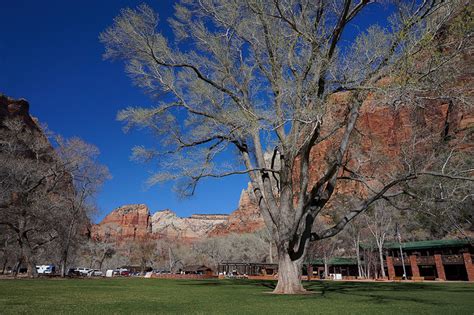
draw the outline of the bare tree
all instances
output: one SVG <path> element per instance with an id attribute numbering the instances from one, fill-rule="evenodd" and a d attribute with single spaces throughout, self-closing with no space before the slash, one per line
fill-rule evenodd
<path id="1" fill-rule="evenodd" d="M 130 259 L 132 264 L 139 264 L 142 274 L 144 274 L 147 267 L 150 267 L 156 253 L 156 241 L 151 239 L 143 238 L 137 238 L 132 244 L 132 248 L 131 255 Z"/>
<path id="2" fill-rule="evenodd" d="M 70 189 L 65 189 L 60 195 L 58 201 L 61 205 L 62 211 L 58 213 L 58 218 L 62 224 L 58 225 L 56 229 L 59 235 L 58 242 L 61 252 L 61 277 L 65 276 L 68 260 L 71 253 L 71 249 L 80 245 L 80 240 L 86 237 L 90 222 L 89 218 L 95 207 L 94 202 L 94 198 L 102 185 L 110 176 L 107 168 L 97 162 L 99 151 L 95 146 L 89 144 L 78 138 L 73 138 L 66 140 L 56 137 L 57 147 L 56 151 L 60 160 L 70 177 L 74 187 Z"/>
<path id="3" fill-rule="evenodd" d="M 389 209 L 391 207 L 382 201 L 378 201 L 373 208 L 363 214 L 366 223 L 368 228 L 374 239 L 377 246 L 379 257 L 380 269 L 382 278 L 385 278 L 386 276 L 384 268 L 384 261 L 383 257 L 384 245 L 387 238 L 393 230 L 393 219 L 394 213 L 393 209 Z"/>
<path id="4" fill-rule="evenodd" d="M 366 277 L 366 273 L 363 265 L 361 259 L 361 251 L 360 253 L 361 245 L 361 240 L 364 236 L 363 231 L 363 226 L 360 219 L 355 219 L 357 220 L 352 220 L 348 226 L 347 231 L 352 243 L 355 255 L 357 260 L 358 272 L 358 277 Z"/>
<path id="5" fill-rule="evenodd" d="M 457 1 L 393 1 L 394 13 L 384 27 L 375 25 L 355 28 L 359 32 L 349 44 L 342 40 L 345 29 L 369 7 L 379 5 L 370 0 L 307 1 L 303 0 L 243 0 L 183 1 L 176 6 L 175 18 L 170 21 L 176 43 L 172 42 L 157 30 L 159 16 L 147 5 L 123 10 L 113 23 L 100 37 L 106 48 L 105 58 L 125 59 L 127 72 L 136 84 L 161 100 L 155 108 L 129 108 L 120 112 L 118 118 L 128 123 L 125 128 L 142 127 L 150 128 L 161 142 L 158 149 L 138 147 L 133 150 L 137 158 L 158 160 L 161 166 L 160 171 L 150 179 L 150 184 L 165 180 L 177 180 L 185 194 L 192 194 L 198 182 L 204 178 L 217 178 L 237 174 L 248 174 L 263 217 L 276 245 L 280 271 L 275 293 L 296 293 L 304 291 L 300 279 L 302 263 L 310 240 L 321 240 L 336 235 L 354 218 L 379 199 L 389 194 L 402 182 L 433 173 L 423 169 L 405 169 L 397 177 L 377 176 L 377 180 L 369 183 L 353 173 L 340 177 L 347 166 L 348 151 L 354 139 L 353 133 L 364 100 L 370 95 L 403 104 L 417 96 L 437 98 L 436 93 L 430 90 L 432 78 L 448 65 L 452 65 L 471 42 L 466 39 L 449 51 L 449 57 L 427 58 L 431 62 L 423 63 L 416 59 L 426 47 L 433 44 L 440 29 L 455 13 Z M 327 207 L 341 181 L 361 181 L 370 186 L 368 195 L 330 228 L 320 231 L 313 231 L 313 222 Z M 317 178 L 310 178 L 311 157 L 315 152 L 324 155 L 318 166 Z M 221 163 L 220 155 L 235 152 L 236 159 L 231 163 Z M 334 102 L 336 93 L 344 91 L 345 104 Z M 324 151 L 320 145 L 330 140 L 331 149 Z M 392 77 L 391 84 L 380 84 L 386 77 Z M 270 152 L 270 159 L 265 158 L 265 151 Z M 452 177 L 464 177 L 458 173 Z"/>
<path id="6" fill-rule="evenodd" d="M 35 255 L 41 248 L 57 239 L 58 235 L 55 229 L 57 223 L 55 215 L 58 209 L 57 197 L 61 190 L 67 189 L 68 181 L 67 175 L 62 168 L 58 168 L 52 147 L 46 137 L 36 129 L 27 128 L 22 120 L 16 119 L 10 119 L 4 121 L 0 129 L 0 187 L 0 225 L 9 229 L 15 236 L 18 248 L 18 260 L 14 268 L 15 275 L 22 263 L 26 263 L 30 276 L 37 276 L 36 269 Z"/>
<path id="7" fill-rule="evenodd" d="M 4 226 L 0 226 L 0 269 L 2 274 L 7 273 L 7 265 L 8 266 L 16 262 L 19 259 L 15 256 L 18 254 L 17 251 L 15 234 L 10 231 L 9 229 Z M 8 270 L 9 272 L 13 270 Z"/>

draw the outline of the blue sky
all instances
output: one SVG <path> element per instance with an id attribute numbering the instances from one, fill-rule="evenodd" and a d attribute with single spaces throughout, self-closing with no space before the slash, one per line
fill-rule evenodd
<path id="1" fill-rule="evenodd" d="M 145 183 L 154 166 L 130 161 L 131 148 L 135 145 L 150 143 L 153 139 L 143 132 L 122 133 L 121 124 L 114 119 L 119 110 L 131 105 L 149 105 L 153 102 L 133 85 L 124 72 L 122 63 L 102 60 L 103 47 L 98 40 L 99 33 L 109 26 L 121 8 L 137 6 L 141 1 L 116 0 L 112 1 L 42 1 L 0 0 L 0 10 L 2 17 L 0 32 L 0 92 L 15 98 L 26 98 L 30 103 L 30 111 L 53 131 L 67 137 L 77 136 L 97 146 L 101 152 L 100 161 L 108 166 L 113 178 L 105 184 L 98 198 L 99 212 L 96 219 L 100 219 L 113 209 L 124 204 L 145 203 L 154 211 L 169 208 L 186 217 L 194 213 L 229 213 L 237 207 L 240 191 L 248 185 L 246 176 L 238 176 L 217 180 L 207 180 L 199 187 L 194 197 L 182 201 L 172 191 L 172 183 L 148 188 Z M 171 0 L 160 0 L 149 2 L 160 14 L 162 21 L 173 12 Z"/>
<path id="2" fill-rule="evenodd" d="M 142 1 L 112 0 L 53 1 L 0 0 L 0 9 L 2 20 L 0 30 L 0 92 L 15 98 L 26 98 L 30 103 L 30 111 L 53 131 L 67 137 L 77 136 L 97 146 L 101 152 L 100 161 L 109 167 L 113 178 L 105 184 L 98 198 L 99 211 L 96 221 L 113 209 L 124 204 L 145 203 L 154 211 L 169 208 L 186 217 L 194 213 L 228 213 L 236 209 L 241 190 L 247 186 L 247 177 L 237 176 L 222 179 L 204 181 L 192 198 L 181 200 L 172 191 L 172 183 L 149 188 L 144 184 L 154 166 L 130 161 L 131 148 L 135 145 L 152 143 L 153 139 L 143 132 L 122 133 L 121 124 L 114 119 L 119 110 L 132 105 L 149 106 L 153 102 L 137 88 L 124 73 L 121 62 L 112 63 L 102 60 L 103 47 L 98 40 L 99 33 L 112 23 L 113 18 L 118 15 L 121 8 L 138 6 Z M 148 2 L 160 15 L 162 22 L 173 13 L 172 0 L 156 0 Z M 385 17 L 379 10 L 370 11 L 356 23 L 363 27 L 377 19 L 383 21 Z M 349 29 L 346 35 L 349 39 L 356 29 Z"/>

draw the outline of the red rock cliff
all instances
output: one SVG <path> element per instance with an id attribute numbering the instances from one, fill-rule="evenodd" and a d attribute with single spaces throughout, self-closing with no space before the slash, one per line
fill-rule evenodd
<path id="1" fill-rule="evenodd" d="M 147 237 L 151 231 L 149 208 L 143 204 L 138 204 L 136 205 L 125 205 L 114 210 L 105 217 L 100 224 L 93 226 L 93 236 L 100 239 L 106 239 L 119 240 L 133 238 L 131 239 Z"/>

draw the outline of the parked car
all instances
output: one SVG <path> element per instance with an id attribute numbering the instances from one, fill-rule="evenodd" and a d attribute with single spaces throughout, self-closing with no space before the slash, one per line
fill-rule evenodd
<path id="1" fill-rule="evenodd" d="M 66 274 L 66 275 L 70 277 L 74 277 L 81 276 L 81 273 L 80 272 L 75 269 L 77 268 L 69 268 Z"/>
<path id="2" fill-rule="evenodd" d="M 82 276 L 86 276 L 90 275 L 93 270 L 94 269 L 81 267 L 80 268 L 76 268 L 75 271 L 79 272 Z"/>
<path id="3" fill-rule="evenodd" d="M 169 274 L 172 273 L 168 270 L 154 270 L 152 271 L 156 274 Z"/>
<path id="4" fill-rule="evenodd" d="M 38 274 L 53 274 L 55 271 L 55 266 L 53 265 L 37 265 L 36 268 Z"/>
<path id="5" fill-rule="evenodd" d="M 99 270 L 95 269 L 96 270 L 92 270 L 91 273 L 92 276 L 103 276 L 103 272 Z"/>
<path id="6" fill-rule="evenodd" d="M 130 274 L 130 273 L 127 269 L 119 268 L 121 269 L 117 269 L 114 271 L 114 275 L 125 276 L 129 276 Z"/>

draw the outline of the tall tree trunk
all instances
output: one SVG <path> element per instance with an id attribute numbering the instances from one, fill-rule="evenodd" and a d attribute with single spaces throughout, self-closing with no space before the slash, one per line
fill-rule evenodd
<path id="1" fill-rule="evenodd" d="M 75 226 L 75 216 L 77 215 L 77 211 L 75 211 L 73 215 L 72 221 L 70 222 L 66 239 L 61 259 L 61 277 L 65 278 L 65 276 L 69 253 L 69 249 L 71 245 L 71 240 L 73 232 L 73 230 Z"/>
<path id="2" fill-rule="evenodd" d="M 20 256 L 15 264 L 13 268 L 12 273 L 14 277 L 17 277 L 22 261 L 22 256 Z"/>
<path id="3" fill-rule="evenodd" d="M 66 275 L 66 269 L 68 257 L 68 251 L 66 248 L 63 252 L 61 259 L 61 271 L 60 269 L 61 277 L 63 277 L 63 279 Z"/>
<path id="4" fill-rule="evenodd" d="M 271 240 L 269 240 L 269 263 L 271 263 L 272 265 L 273 261 L 273 244 Z"/>
<path id="5" fill-rule="evenodd" d="M 328 279 L 329 277 L 329 273 L 328 260 L 326 255 L 325 254 L 323 259 L 324 263 L 324 279 Z"/>
<path id="6" fill-rule="evenodd" d="M 38 273 L 36 267 L 36 261 L 33 255 L 33 253 L 29 245 L 26 245 L 25 248 L 25 252 L 26 260 L 28 268 L 27 273 L 29 277 L 34 278 L 38 277 Z"/>
<path id="7" fill-rule="evenodd" d="M 360 257 L 360 249 L 359 245 L 360 241 L 359 235 L 357 235 L 357 236 L 354 243 L 355 247 L 357 261 L 358 271 L 358 276 L 361 277 L 362 277 L 362 269 Z"/>
<path id="8" fill-rule="evenodd" d="M 279 294 L 296 294 L 305 292 L 306 290 L 303 288 L 301 280 L 302 266 L 303 258 L 301 257 L 296 260 L 292 260 L 289 255 L 285 246 L 278 246 L 277 248 L 279 261 L 278 278 L 278 282 L 276 287 L 272 293 Z"/>
<path id="9" fill-rule="evenodd" d="M 5 274 L 6 266 L 8 262 L 7 256 L 6 258 L 5 256 L 4 262 L 2 268 L 2 274 Z"/>
<path id="10" fill-rule="evenodd" d="M 382 278 L 385 278 L 386 276 L 384 268 L 383 250 L 383 245 L 379 245 L 378 248 L 379 252 L 380 266 L 380 267 Z"/>

